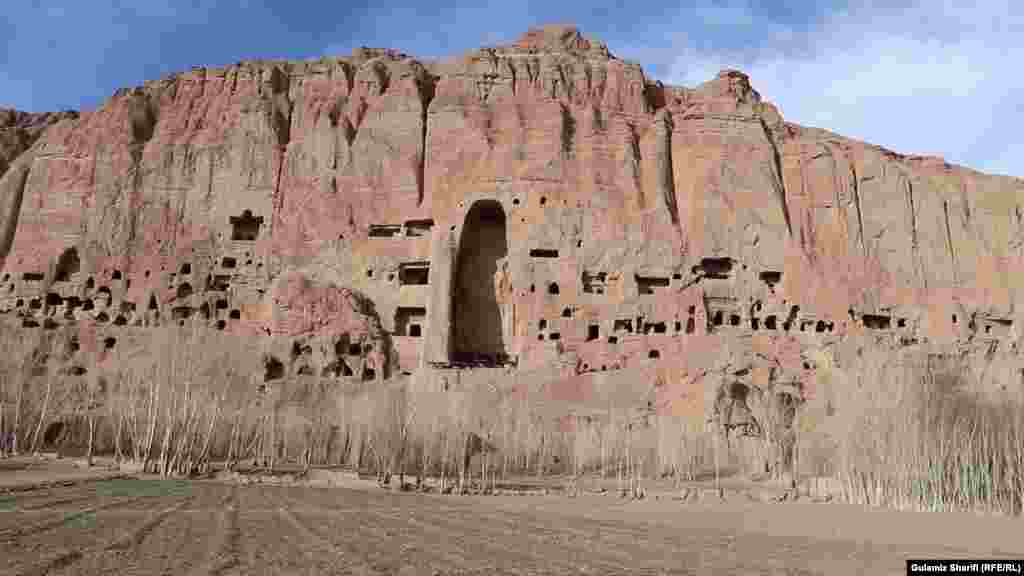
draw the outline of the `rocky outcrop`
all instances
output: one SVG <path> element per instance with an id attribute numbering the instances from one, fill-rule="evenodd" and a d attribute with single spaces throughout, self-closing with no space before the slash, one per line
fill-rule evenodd
<path id="1" fill-rule="evenodd" d="M 7 109 L 0 108 L 0 177 L 4 174 L 15 159 L 24 152 L 29 149 L 46 128 L 64 119 L 73 119 L 77 117 L 77 113 L 73 112 L 49 113 L 28 113 Z"/>
<path id="2" fill-rule="evenodd" d="M 232 334 L 273 336 L 312 352 L 308 374 L 361 377 L 416 373 L 420 385 L 476 379 L 471 370 L 510 366 L 512 373 L 542 375 L 553 397 L 581 398 L 627 382 L 657 383 L 657 407 L 669 413 L 701 413 L 715 404 L 715 392 L 687 393 L 709 374 L 743 374 L 748 381 L 798 382 L 813 390 L 813 356 L 837 341 L 883 342 L 887 346 L 1016 346 L 1022 300 L 1024 180 L 983 174 L 933 158 L 913 157 L 786 121 L 740 71 L 727 70 L 694 89 L 663 85 L 571 27 L 532 29 L 516 42 L 433 63 L 389 50 L 359 49 L 350 56 L 301 62 L 257 61 L 217 69 L 199 68 L 119 92 L 98 109 L 52 123 L 0 180 L 0 308 L 30 328 L 73 322 L 98 323 L 102 330 L 188 321 Z M 358 368 L 334 352 L 345 334 L 366 334 Z"/>

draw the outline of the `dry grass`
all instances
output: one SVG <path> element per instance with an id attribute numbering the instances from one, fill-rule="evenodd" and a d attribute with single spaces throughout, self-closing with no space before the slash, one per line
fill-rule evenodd
<path id="1" fill-rule="evenodd" d="M 544 401 L 539 382 L 515 396 L 495 385 L 440 392 L 417 391 L 402 377 L 383 383 L 297 375 L 266 384 L 260 371 L 263 347 L 210 331 L 168 327 L 150 331 L 144 347 L 118 346 L 115 360 L 90 365 L 85 376 L 67 375 L 42 362 L 65 354 L 69 333 L 39 331 L 30 341 L 9 330 L 0 339 L 0 401 L 5 402 L 1 429 L 18 433 L 20 451 L 50 449 L 47 432 L 53 422 L 67 423 L 64 449 L 109 454 L 164 475 L 189 475 L 208 469 L 213 460 L 273 467 L 284 461 L 308 466 L 345 465 L 378 472 L 380 479 L 439 476 L 448 488 L 474 477 L 481 487 L 493 486 L 498 478 L 524 474 L 615 477 L 624 492 L 640 493 L 644 478 L 703 480 L 742 472 L 749 476 L 828 476 L 839 480 L 846 500 L 874 505 L 939 510 L 968 509 L 1020 515 L 1024 498 L 1024 416 L 1018 404 L 988 402 L 967 392 L 971 383 L 988 375 L 962 364 L 937 364 L 924 355 L 882 352 L 849 360 L 843 374 L 812 401 L 800 404 L 791 426 L 781 417 L 772 389 L 751 397 L 750 406 L 762 429 L 758 437 L 722 433 L 718 425 L 655 415 L 610 399 L 607 410 L 569 417 Z"/>

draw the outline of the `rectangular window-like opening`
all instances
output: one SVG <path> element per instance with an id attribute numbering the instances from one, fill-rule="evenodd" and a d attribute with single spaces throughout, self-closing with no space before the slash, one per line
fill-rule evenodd
<path id="1" fill-rule="evenodd" d="M 529 256 L 537 258 L 558 258 L 560 252 L 556 249 L 531 249 L 529 252 Z"/>
<path id="2" fill-rule="evenodd" d="M 600 338 L 599 331 L 599 325 L 593 324 L 588 326 L 587 341 L 594 341 Z"/>
<path id="3" fill-rule="evenodd" d="M 872 329 L 888 329 L 891 325 L 891 316 L 866 314 L 862 316 L 862 320 L 865 327 Z"/>
<path id="4" fill-rule="evenodd" d="M 759 279 L 770 287 L 773 287 L 780 282 L 782 276 L 782 272 L 776 271 L 763 271 L 759 273 Z"/>
<path id="5" fill-rule="evenodd" d="M 410 220 L 405 223 L 406 236 L 411 237 L 421 237 L 429 234 L 434 224 L 433 219 L 425 219 L 423 220 Z"/>
<path id="6" fill-rule="evenodd" d="M 426 314 L 426 309 L 421 307 L 398 307 L 395 312 L 395 334 L 399 336 L 420 337 L 423 323 L 424 323 Z"/>
<path id="7" fill-rule="evenodd" d="M 255 241 L 258 236 L 260 228 L 263 222 L 263 217 L 254 217 L 251 210 L 244 210 L 242 215 L 229 217 L 229 222 L 232 228 L 231 240 L 235 241 Z"/>
<path id="8" fill-rule="evenodd" d="M 640 294 L 654 294 L 656 289 L 661 288 L 667 288 L 670 284 L 670 279 L 666 277 L 644 277 L 637 275 L 635 277 Z"/>
<path id="9" fill-rule="evenodd" d="M 23 281 L 42 281 L 44 277 L 44 273 L 32 272 L 27 272 L 23 274 Z"/>
<path id="10" fill-rule="evenodd" d="M 223 268 L 228 269 L 232 269 L 236 267 L 237 263 L 236 259 L 232 257 L 224 257 L 221 264 Z"/>
<path id="11" fill-rule="evenodd" d="M 429 282 L 429 264 L 425 262 L 416 263 L 402 264 L 399 268 L 399 279 L 400 285 L 427 285 Z"/>
<path id="12" fill-rule="evenodd" d="M 695 274 L 714 279 L 725 279 L 729 278 L 732 272 L 733 264 L 732 258 L 726 257 L 715 257 L 713 258 L 703 258 L 698 265 L 693 267 L 692 272 Z"/>
<path id="13" fill-rule="evenodd" d="M 372 238 L 390 238 L 400 236 L 402 231 L 402 225 L 370 225 L 369 229 L 368 236 Z"/>

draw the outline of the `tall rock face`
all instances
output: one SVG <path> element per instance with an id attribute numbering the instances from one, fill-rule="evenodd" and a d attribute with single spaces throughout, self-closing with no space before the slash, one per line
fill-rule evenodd
<path id="1" fill-rule="evenodd" d="M 438 63 L 387 50 L 360 49 L 348 57 L 301 62 L 259 61 L 217 69 L 199 68 L 116 94 L 98 109 L 52 123 L 32 146 L 0 130 L 0 165 L 11 163 L 0 183 L 0 309 L 33 330 L 69 323 L 98 324 L 103 332 L 164 323 L 193 323 L 241 336 L 304 338 L 323 330 L 333 335 L 313 373 L 340 377 L 339 360 L 368 369 L 344 371 L 356 378 L 416 372 L 424 383 L 451 377 L 471 380 L 490 366 L 516 365 L 519 374 L 547 374 L 554 395 L 635 380 L 683 385 L 700 365 L 736 365 L 769 355 L 790 379 L 807 379 L 808 351 L 874 334 L 895 346 L 959 346 L 972 341 L 1014 347 L 1024 291 L 1024 180 L 982 174 L 935 159 L 905 156 L 821 130 L 789 124 L 740 71 L 727 70 L 696 88 L 665 86 L 569 26 L 533 29 L 511 45 L 486 48 Z"/>

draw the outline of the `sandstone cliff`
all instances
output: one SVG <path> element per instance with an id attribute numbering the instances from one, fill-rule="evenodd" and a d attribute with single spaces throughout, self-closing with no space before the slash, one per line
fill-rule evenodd
<path id="1" fill-rule="evenodd" d="M 550 397 L 581 403 L 609 388 L 636 386 L 641 397 L 657 382 L 657 409 L 676 414 L 703 414 L 714 399 L 696 384 L 702 374 L 734 368 L 757 381 L 797 382 L 813 394 L 817 358 L 835 344 L 955 348 L 975 345 L 1015 352 L 1024 295 L 1024 180 L 983 174 L 936 159 L 906 156 L 818 129 L 789 124 L 740 71 L 727 70 L 696 88 L 663 85 L 572 28 L 548 27 L 527 32 L 519 41 L 434 63 L 389 50 L 359 49 L 350 56 L 301 62 L 260 61 L 219 68 L 199 68 L 117 93 L 95 111 L 55 117 L 0 116 L 0 197 L 0 309 L 31 330 L 76 323 L 105 333 L 172 322 L 194 323 L 231 334 L 274 339 L 274 362 L 315 338 L 317 351 L 287 365 L 291 373 L 374 379 L 414 373 L 422 386 L 500 379 L 512 387 L 525 380 L 549 382 Z"/>

